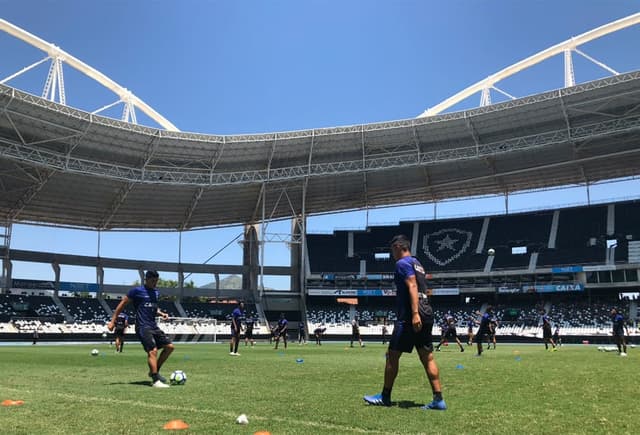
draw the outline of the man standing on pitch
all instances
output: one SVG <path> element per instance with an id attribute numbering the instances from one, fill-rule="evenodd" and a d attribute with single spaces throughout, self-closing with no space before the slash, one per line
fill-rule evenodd
<path id="1" fill-rule="evenodd" d="M 352 320 L 351 324 L 352 328 L 351 342 L 350 340 L 350 347 L 353 348 L 353 345 L 354 341 L 358 341 L 360 347 L 364 347 L 365 346 L 363 342 L 362 341 L 359 326 L 359 320 L 357 316 Z"/>
<path id="2" fill-rule="evenodd" d="M 490 324 L 492 320 L 493 316 L 493 308 L 490 304 L 489 306 L 487 306 L 484 314 L 482 315 L 477 333 L 474 338 L 477 345 L 477 352 L 476 356 L 481 356 L 483 350 L 482 348 L 484 339 L 489 337 L 490 333 Z"/>
<path id="3" fill-rule="evenodd" d="M 438 367 L 433 356 L 432 330 L 433 324 L 433 312 L 426 299 L 419 301 L 419 287 L 423 298 L 426 298 L 426 287 L 424 279 L 424 269 L 418 260 L 411 256 L 409 239 L 403 235 L 396 235 L 391 242 L 391 251 L 396 264 L 394 279 L 397 291 L 396 302 L 396 311 L 397 317 L 390 340 L 384 374 L 384 383 L 382 393 L 376 395 L 364 396 L 364 401 L 372 405 L 385 406 L 391 406 L 391 394 L 394 382 L 397 376 L 399 367 L 399 359 L 403 352 L 410 353 L 415 348 L 428 377 L 433 395 L 433 400 L 421 409 L 446 410 L 447 406 L 442 396 Z"/>
<path id="4" fill-rule="evenodd" d="M 240 302 L 237 307 L 233 310 L 232 315 L 231 331 L 230 350 L 230 355 L 235 356 L 239 356 L 238 349 L 239 344 L 240 340 L 241 328 L 242 322 L 244 318 L 244 303 Z"/>
<path id="5" fill-rule="evenodd" d="M 156 288 L 159 278 L 158 271 L 146 271 L 144 285 L 133 288 L 128 293 L 121 301 L 114 311 L 112 319 L 107 326 L 110 332 L 114 330 L 117 318 L 127 304 L 133 302 L 136 314 L 135 331 L 144 349 L 147 353 L 147 360 L 149 368 L 149 375 L 152 379 L 152 386 L 158 388 L 165 388 L 169 387 L 164 377 L 160 375 L 159 370 L 173 351 L 174 346 L 170 339 L 158 326 L 156 322 L 156 316 L 161 316 L 164 320 L 169 317 L 167 313 L 161 311 L 158 306 L 159 292 Z M 163 350 L 158 357 L 158 349 Z"/>
<path id="6" fill-rule="evenodd" d="M 255 341 L 253 337 L 253 331 L 255 323 L 255 318 L 254 320 L 253 316 L 250 315 L 245 318 L 245 345 L 246 347 L 250 341 L 252 348 L 255 344 Z"/>
<path id="7" fill-rule="evenodd" d="M 552 328 L 551 323 L 549 317 L 544 313 L 542 318 L 543 324 L 542 326 L 543 330 L 543 340 L 546 350 L 548 350 L 548 344 L 552 344 L 552 351 L 557 351 L 556 344 L 552 337 Z"/>
<path id="8" fill-rule="evenodd" d="M 282 338 L 284 343 L 284 348 L 287 349 L 287 328 L 288 322 L 286 318 L 284 313 L 281 313 L 280 318 L 276 326 L 275 341 L 275 348 L 277 351 L 280 338 Z"/>
<path id="9" fill-rule="evenodd" d="M 618 349 L 619 356 L 626 357 L 627 355 L 627 347 L 625 337 L 625 329 L 627 329 L 624 320 L 624 316 L 618 312 L 616 308 L 614 308 L 610 311 L 613 327 L 613 335 L 614 341 Z M 627 331 L 626 331 L 628 336 L 628 329 Z"/>
<path id="10" fill-rule="evenodd" d="M 115 339 L 116 353 L 122 353 L 123 349 L 125 333 L 126 329 L 128 326 L 128 317 L 123 311 L 116 317 L 115 324 L 115 329 L 114 333 Z"/>

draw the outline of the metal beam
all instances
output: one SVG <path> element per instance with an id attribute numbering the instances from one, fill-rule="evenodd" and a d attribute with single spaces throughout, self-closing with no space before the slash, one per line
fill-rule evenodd
<path id="1" fill-rule="evenodd" d="M 177 168 L 148 169 L 107 163 L 72 157 L 68 158 L 67 154 L 22 144 L 7 138 L 0 138 L 0 158 L 31 164 L 65 172 L 85 174 L 135 183 L 206 186 L 253 184 L 289 180 L 299 180 L 305 177 L 313 177 L 354 173 L 365 171 L 382 171 L 390 169 L 428 165 L 480 158 L 485 156 L 546 147 L 571 141 L 597 137 L 608 137 L 640 130 L 640 114 L 623 118 L 608 120 L 561 130 L 552 131 L 477 145 L 471 141 L 468 145 L 456 148 L 419 153 L 413 152 L 390 153 L 367 158 L 363 160 L 327 162 L 301 166 L 284 167 L 267 170 L 253 170 L 211 174 L 207 171 L 188 170 Z M 145 165 L 150 160 L 148 155 Z"/>
<path id="2" fill-rule="evenodd" d="M 171 131 L 179 131 L 176 126 L 169 121 L 135 95 L 105 75 L 56 46 L 14 25 L 3 19 L 0 19 L 0 30 L 1 30 L 45 52 L 55 60 L 56 58 L 61 59 L 70 66 L 96 81 L 119 96 L 122 101 L 129 101 L 164 128 Z"/>
<path id="3" fill-rule="evenodd" d="M 508 67 L 503 69 L 492 75 L 470 86 L 420 114 L 418 118 L 426 117 L 436 115 L 484 89 L 491 87 L 502 80 L 558 54 L 562 53 L 567 49 L 573 49 L 588 42 L 606 35 L 640 23 L 640 12 L 639 12 L 589 31 L 560 43 L 537 53 Z"/>

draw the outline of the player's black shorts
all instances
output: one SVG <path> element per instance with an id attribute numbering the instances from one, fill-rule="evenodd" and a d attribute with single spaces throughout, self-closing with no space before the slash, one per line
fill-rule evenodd
<path id="1" fill-rule="evenodd" d="M 552 333 L 550 328 L 547 328 L 543 327 L 543 338 L 545 339 L 549 339 L 552 337 Z"/>
<path id="2" fill-rule="evenodd" d="M 360 340 L 361 336 L 360 338 L 360 333 L 358 332 L 353 332 L 352 335 L 351 339 L 354 340 Z"/>
<path id="3" fill-rule="evenodd" d="M 118 338 L 123 338 L 125 334 L 125 329 L 123 328 L 116 328 L 114 331 L 114 336 Z"/>
<path id="4" fill-rule="evenodd" d="M 237 330 L 232 326 L 231 325 L 230 332 L 231 336 L 234 337 L 239 337 L 241 332 L 240 328 L 237 329 Z"/>
<path id="5" fill-rule="evenodd" d="M 624 331 L 622 330 L 614 330 L 613 333 L 613 337 L 616 338 L 624 338 Z"/>
<path id="6" fill-rule="evenodd" d="M 457 332 L 455 328 L 453 328 L 449 327 L 446 332 L 444 336 L 446 338 L 454 339 L 457 338 Z"/>
<path id="7" fill-rule="evenodd" d="M 251 329 L 247 329 L 245 332 L 245 338 L 252 339 L 253 337 L 253 330 Z"/>
<path id="8" fill-rule="evenodd" d="M 422 324 L 422 328 L 419 332 L 415 332 L 411 323 L 402 321 L 396 321 L 389 342 L 389 350 L 411 353 L 414 347 L 417 349 L 424 349 L 429 352 L 433 351 L 432 333 L 433 323 Z"/>
<path id="9" fill-rule="evenodd" d="M 482 343 L 487 340 L 487 336 L 489 336 L 489 333 L 485 331 L 478 331 L 478 332 L 474 337 L 473 341 L 476 343 Z"/>
<path id="10" fill-rule="evenodd" d="M 155 348 L 162 348 L 167 345 L 172 343 L 171 339 L 161 330 L 158 328 L 154 329 L 136 329 L 136 333 L 142 344 L 147 353 Z"/>

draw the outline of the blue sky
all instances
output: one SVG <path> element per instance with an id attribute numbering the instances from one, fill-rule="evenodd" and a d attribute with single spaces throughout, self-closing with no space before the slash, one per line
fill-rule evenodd
<path id="1" fill-rule="evenodd" d="M 133 92 L 184 131 L 225 134 L 292 130 L 411 118 L 466 87 L 507 66 L 578 34 L 639 11 L 638 2 L 581 0 L 557 1 L 381 1 L 369 0 L 347 1 L 124 1 L 95 2 L 85 1 L 0 0 L 0 17 L 57 45 Z M 100 255 L 177 262 L 179 234 L 115 232 L 101 234 Z M 95 255 L 98 249 L 96 232 L 14 225 L 12 248 Z M 398 219 L 433 217 L 432 204 L 309 218 L 309 230 L 329 232 L 336 228 L 363 227 L 368 223 L 396 223 Z M 599 39 L 580 48 L 620 72 L 640 69 L 636 48 L 640 45 L 640 25 Z M 513 95 L 520 96 L 563 87 L 563 63 L 559 56 L 508 79 L 497 86 Z M 182 262 L 203 262 L 241 232 L 240 227 L 192 232 L 182 234 Z M 115 100 L 110 93 L 67 66 L 65 70 L 67 102 L 90 112 Z M 40 51 L 3 33 L 0 37 L 0 80 L 45 56 Z M 511 210 L 587 201 L 584 188 L 511 196 L 509 204 Z M 498 197 L 479 200 L 438 204 L 438 216 L 463 214 L 469 210 L 504 212 L 505 198 Z M 592 187 L 592 201 L 633 196 L 640 192 L 638 181 Z M 40 95 L 48 67 L 44 65 L 8 83 Z M 14 278 L 52 279 L 53 273 L 49 265 L 15 263 Z M 574 55 L 577 82 L 582 82 L 605 76 L 607 72 Z M 92 282 L 96 275 L 92 269 L 63 267 L 62 280 Z M 266 264 L 286 264 L 286 247 L 281 244 L 268 244 Z M 242 251 L 235 242 L 213 260 L 217 263 L 239 264 Z M 138 278 L 136 272 L 106 271 L 107 283 L 127 284 Z M 289 222 L 269 224 L 268 232 L 287 233 Z M 284 289 L 288 283 L 269 277 L 265 279 L 265 285 Z M 455 108 L 477 107 L 480 98 L 478 94 Z M 208 276 L 193 276 L 198 285 L 212 281 Z M 139 122 L 152 122 L 138 112 Z M 108 115 L 120 117 L 115 110 Z"/>

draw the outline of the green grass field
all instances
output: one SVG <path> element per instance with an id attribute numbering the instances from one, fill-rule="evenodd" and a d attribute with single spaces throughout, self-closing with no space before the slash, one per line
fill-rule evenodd
<path id="1" fill-rule="evenodd" d="M 161 427 L 169 420 L 182 419 L 191 426 L 180 433 L 220 434 L 251 434 L 262 429 L 277 434 L 428 433 L 476 434 L 487 433 L 639 433 L 638 394 L 640 350 L 630 349 L 627 359 L 612 353 L 598 352 L 594 346 L 565 346 L 558 352 L 546 352 L 542 345 L 524 346 L 500 345 L 477 359 L 470 347 L 463 354 L 452 345 L 435 354 L 440 370 L 444 396 L 450 409 L 443 412 L 423 411 L 418 407 L 431 399 L 427 380 L 415 353 L 403 356 L 393 393 L 394 406 L 387 408 L 367 406 L 361 396 L 379 392 L 382 384 L 385 346 L 370 343 L 364 348 L 347 348 L 345 344 L 327 343 L 320 347 L 291 345 L 285 352 L 260 342 L 254 349 L 240 346 L 240 357 L 229 356 L 227 344 L 176 344 L 176 350 L 162 372 L 167 378 L 172 370 L 181 369 L 188 373 L 187 385 L 161 389 L 149 388 L 145 356 L 138 343 L 127 343 L 124 354 L 116 355 L 108 345 L 68 345 L 0 346 L 0 399 L 24 400 L 24 406 L 0 407 L 0 434 L 137 434 L 168 433 Z M 249 425 L 237 425 L 234 419 L 242 413 L 248 415 Z M 94 358 L 89 353 L 94 346 L 102 352 Z"/>

